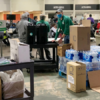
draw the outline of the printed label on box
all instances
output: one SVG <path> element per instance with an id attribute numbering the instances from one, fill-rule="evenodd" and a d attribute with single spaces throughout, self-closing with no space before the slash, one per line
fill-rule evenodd
<path id="1" fill-rule="evenodd" d="M 74 78 L 72 76 L 68 75 L 68 82 L 72 83 L 73 85 L 74 83 Z"/>
<path id="2" fill-rule="evenodd" d="M 68 88 L 70 88 L 71 87 L 69 82 L 68 84 Z"/>

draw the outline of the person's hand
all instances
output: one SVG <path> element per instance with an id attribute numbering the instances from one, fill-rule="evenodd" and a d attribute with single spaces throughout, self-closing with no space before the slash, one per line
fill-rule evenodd
<path id="1" fill-rule="evenodd" d="M 59 39 L 58 43 L 60 43 L 58 44 L 62 43 L 62 39 Z"/>
<path id="2" fill-rule="evenodd" d="M 52 42 L 55 42 L 55 40 L 52 40 Z"/>

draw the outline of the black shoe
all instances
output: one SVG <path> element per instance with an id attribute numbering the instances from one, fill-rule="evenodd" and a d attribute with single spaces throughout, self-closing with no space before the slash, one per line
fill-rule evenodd
<path id="1" fill-rule="evenodd" d="M 34 55 L 33 57 L 31 53 L 30 55 L 30 58 L 34 58 Z"/>
<path id="2" fill-rule="evenodd" d="M 47 57 L 48 61 L 49 60 L 53 59 L 51 57 Z"/>
<path id="3" fill-rule="evenodd" d="M 38 58 L 41 60 L 46 60 L 43 58 Z"/>

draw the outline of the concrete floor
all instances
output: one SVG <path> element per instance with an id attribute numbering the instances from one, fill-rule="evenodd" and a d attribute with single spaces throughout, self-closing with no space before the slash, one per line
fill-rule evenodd
<path id="1" fill-rule="evenodd" d="M 88 88 L 87 88 L 86 92 L 78 93 L 74 93 L 68 90 L 67 91 L 66 85 L 67 87 L 66 79 L 60 78 L 58 75 L 58 73 L 51 71 L 46 71 L 42 72 L 36 72 L 34 75 L 34 80 L 35 80 L 34 84 L 35 90 L 34 89 L 35 95 L 34 100 L 100 100 L 100 94 Z M 29 79 L 29 74 L 27 73 L 25 69 L 24 68 L 23 74 L 24 72 L 25 80 L 25 85 L 28 90 L 30 90 L 29 87 L 30 89 L 29 81 L 30 77 Z M 3 54 L 4 58 L 6 56 L 10 56 L 10 51 L 9 47 L 8 47 L 4 45 L 3 46 Z M 32 52 L 35 57 L 36 51 L 36 50 L 32 50 L 34 51 Z M 93 43 L 92 41 L 91 45 L 95 45 L 94 41 Z"/>

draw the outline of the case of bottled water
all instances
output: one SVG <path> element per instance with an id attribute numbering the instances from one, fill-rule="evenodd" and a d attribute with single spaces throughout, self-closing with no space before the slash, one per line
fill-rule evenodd
<path id="1" fill-rule="evenodd" d="M 79 52 L 72 49 L 69 50 L 66 50 L 65 57 L 70 60 L 77 61 L 82 57 L 78 57 L 82 54 L 80 53 Z"/>
<path id="2" fill-rule="evenodd" d="M 90 51 L 86 51 L 88 52 L 83 52 L 83 60 L 89 62 L 98 62 L 98 53 L 96 52 Z"/>
<path id="3" fill-rule="evenodd" d="M 64 58 L 59 56 L 59 64 L 63 64 L 64 59 L 63 61 L 63 59 Z"/>

